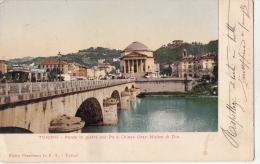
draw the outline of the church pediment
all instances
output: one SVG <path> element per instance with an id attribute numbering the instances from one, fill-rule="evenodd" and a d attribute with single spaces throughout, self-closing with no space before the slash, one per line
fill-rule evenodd
<path id="1" fill-rule="evenodd" d="M 132 52 L 132 53 L 125 55 L 119 59 L 128 58 L 147 58 L 147 55 L 141 54 L 136 52 Z"/>

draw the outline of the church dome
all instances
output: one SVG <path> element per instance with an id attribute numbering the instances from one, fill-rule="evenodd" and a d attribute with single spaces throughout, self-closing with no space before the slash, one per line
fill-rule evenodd
<path id="1" fill-rule="evenodd" d="M 141 50 L 149 51 L 153 51 L 151 50 L 145 45 L 141 43 L 136 41 L 137 42 L 134 42 L 125 48 L 123 51 L 143 51 Z"/>

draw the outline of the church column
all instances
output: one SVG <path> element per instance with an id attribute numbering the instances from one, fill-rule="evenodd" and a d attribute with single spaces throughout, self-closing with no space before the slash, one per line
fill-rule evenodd
<path id="1" fill-rule="evenodd" d="M 139 73 L 139 69 L 138 64 L 139 59 L 136 59 L 136 61 L 137 73 Z"/>
<path id="2" fill-rule="evenodd" d="M 130 60 L 128 60 L 128 72 L 126 73 L 130 73 Z"/>
<path id="3" fill-rule="evenodd" d="M 131 71 L 134 71 L 134 60 L 130 60 L 132 61 L 131 67 L 133 70 Z"/>
<path id="4" fill-rule="evenodd" d="M 143 72 L 143 59 L 141 59 L 141 63 L 140 64 L 141 68 L 141 72 Z"/>
<path id="5" fill-rule="evenodd" d="M 136 73 L 138 73 L 138 59 L 135 59 L 135 61 L 136 67 L 135 65 L 136 69 Z"/>
<path id="6" fill-rule="evenodd" d="M 124 73 L 126 73 L 126 60 L 124 60 L 124 67 L 123 70 L 124 68 Z"/>
<path id="7" fill-rule="evenodd" d="M 128 68 L 127 73 L 129 73 L 130 65 L 130 60 L 128 60 L 127 64 Z"/>
<path id="8" fill-rule="evenodd" d="M 145 68 L 144 67 L 144 72 L 147 72 L 146 68 L 147 66 L 146 60 L 144 60 L 144 64 Z"/>
<path id="9" fill-rule="evenodd" d="M 126 64 L 127 70 L 126 68 L 126 73 L 128 73 L 129 67 L 128 69 L 129 65 L 129 61 L 127 60 L 126 59 Z"/>
<path id="10" fill-rule="evenodd" d="M 145 60 L 143 60 L 143 71 L 146 72 L 145 64 Z"/>
<path id="11" fill-rule="evenodd" d="M 139 62 L 139 72 L 141 72 L 141 60 L 140 58 L 138 64 Z"/>

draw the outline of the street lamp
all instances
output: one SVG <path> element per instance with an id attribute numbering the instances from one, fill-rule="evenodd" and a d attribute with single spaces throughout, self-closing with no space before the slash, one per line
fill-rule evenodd
<path id="1" fill-rule="evenodd" d="M 59 81 L 61 81 L 61 73 L 60 60 L 61 56 L 60 51 L 58 55 L 59 57 Z"/>

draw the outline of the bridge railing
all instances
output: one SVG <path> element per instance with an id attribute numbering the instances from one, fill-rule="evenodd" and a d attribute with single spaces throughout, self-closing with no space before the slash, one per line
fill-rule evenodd
<path id="1" fill-rule="evenodd" d="M 62 89 L 67 89 L 72 88 L 89 86 L 93 89 L 94 88 L 98 88 L 104 86 L 114 85 L 119 84 L 130 82 L 134 81 L 133 80 L 127 79 L 116 79 L 112 80 L 91 80 L 83 81 L 85 80 L 79 81 L 72 81 L 52 82 L 45 82 L 25 83 L 10 83 L 0 84 L 0 96 L 6 96 L 14 94 L 20 94 L 36 92 L 49 91 L 54 91 Z"/>

